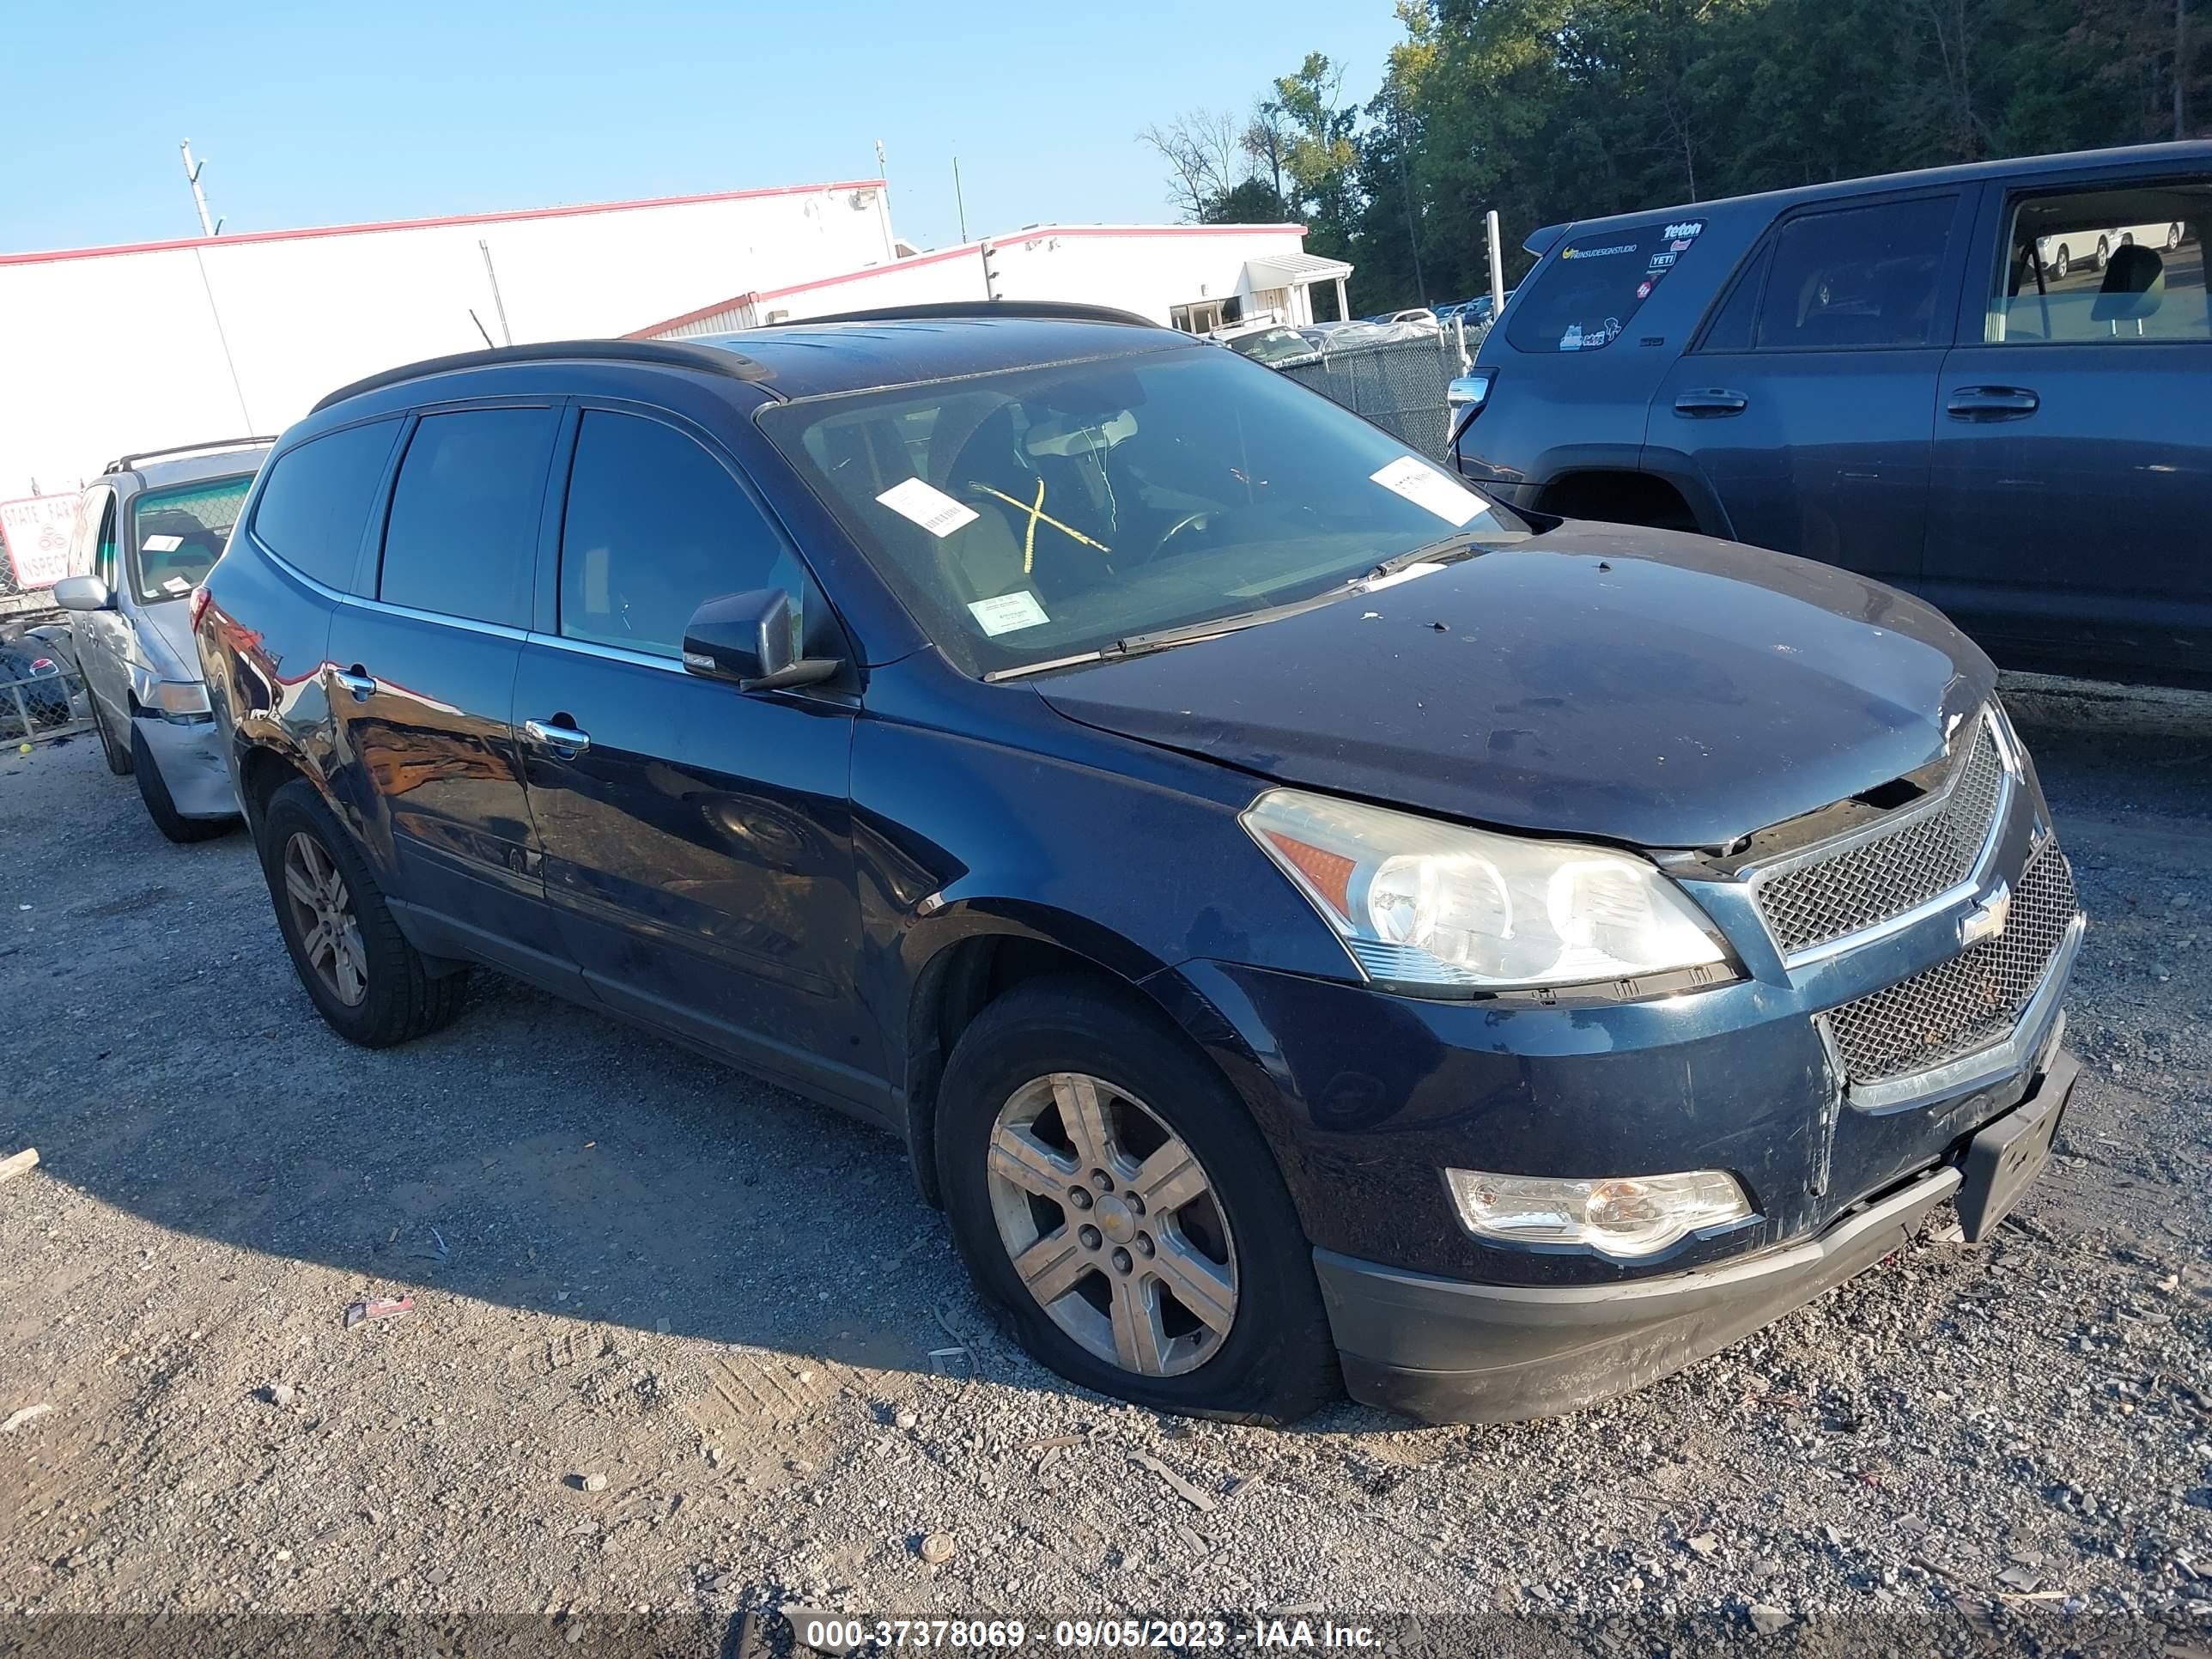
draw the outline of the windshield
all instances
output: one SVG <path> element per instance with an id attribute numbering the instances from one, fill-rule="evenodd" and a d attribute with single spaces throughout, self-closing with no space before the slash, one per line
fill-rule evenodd
<path id="1" fill-rule="evenodd" d="M 131 566 L 137 598 L 145 603 L 185 598 L 205 576 L 222 553 L 254 477 L 248 473 L 149 489 L 138 495 L 134 501 Z"/>
<path id="2" fill-rule="evenodd" d="M 1393 558 L 1455 536 L 1523 532 L 1526 526 L 1383 431 L 1273 371 L 1212 346 L 1194 347 L 792 403 L 764 411 L 761 426 L 837 513 L 848 532 L 933 641 L 967 672 L 990 672 L 1105 648 L 1133 635 L 1241 615 L 1324 593 Z"/>

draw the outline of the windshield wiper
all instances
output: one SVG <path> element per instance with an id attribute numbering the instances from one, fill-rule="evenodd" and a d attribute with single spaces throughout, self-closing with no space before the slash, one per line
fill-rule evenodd
<path id="1" fill-rule="evenodd" d="M 1119 660 L 1222 636 L 1334 603 L 1344 596 L 1345 587 L 1340 586 L 1310 598 L 1170 628 L 1130 635 L 1101 647 L 1060 658 L 988 672 L 982 678 L 992 683 L 1107 660 Z"/>
<path id="2" fill-rule="evenodd" d="M 1420 563 L 1446 564 L 1457 562 L 1486 550 L 1475 533 L 1463 532 L 1391 556 L 1379 562 L 1356 580 L 1364 583 L 1381 580 Z"/>

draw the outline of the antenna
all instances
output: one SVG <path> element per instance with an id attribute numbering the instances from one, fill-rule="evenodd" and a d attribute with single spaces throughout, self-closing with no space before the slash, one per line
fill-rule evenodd
<path id="1" fill-rule="evenodd" d="M 879 178 L 887 180 L 887 169 L 884 143 L 880 138 L 874 141 L 874 149 L 878 166 Z"/>
<path id="2" fill-rule="evenodd" d="M 967 241 L 964 213 L 964 198 L 962 194 L 959 161 L 956 155 L 952 159 L 952 170 L 958 216 L 960 241 L 963 244 Z"/>
<path id="3" fill-rule="evenodd" d="M 199 181 L 204 161 L 194 161 L 188 137 L 180 143 L 184 167 L 194 200 L 204 236 L 212 238 L 219 235 L 223 221 L 211 218 L 205 196 Z"/>

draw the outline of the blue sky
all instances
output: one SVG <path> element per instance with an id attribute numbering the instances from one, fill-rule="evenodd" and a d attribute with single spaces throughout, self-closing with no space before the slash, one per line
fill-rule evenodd
<path id="1" fill-rule="evenodd" d="M 931 3 L 580 6 L 484 0 L 359 5 L 222 0 L 206 5 L 107 5 L 15 0 L 0 20 L 0 58 L 17 67 L 0 100 L 0 252 L 190 236 L 198 228 L 176 146 L 191 139 L 214 211 L 242 231 L 866 177 L 875 173 L 874 139 L 885 143 L 896 228 L 924 246 L 957 240 L 950 165 L 958 155 L 971 235 L 1031 224 L 1170 219 L 1161 165 L 1134 133 L 1197 105 L 1239 110 L 1313 49 L 1345 64 L 1347 100 L 1370 97 L 1400 29 L 1388 0 L 1278 0 L 1263 9 L 1128 0 L 1114 4 Z"/>

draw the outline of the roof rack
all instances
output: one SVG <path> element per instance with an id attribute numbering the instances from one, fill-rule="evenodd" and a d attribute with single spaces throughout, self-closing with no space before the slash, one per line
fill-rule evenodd
<path id="1" fill-rule="evenodd" d="M 176 446 L 126 455 L 107 464 L 102 470 L 103 475 L 133 471 L 141 462 L 194 453 L 219 452 L 251 447 L 271 444 L 276 441 L 271 436 L 255 435 L 200 443 Z"/>
<path id="2" fill-rule="evenodd" d="M 317 401 L 309 413 L 319 413 L 335 404 L 375 390 L 439 374 L 502 364 L 582 360 L 629 362 L 693 369 L 748 381 L 763 381 L 772 372 L 755 361 L 731 349 L 667 342 L 586 339 L 515 345 L 450 355 L 389 369 L 343 386 Z"/>
<path id="3" fill-rule="evenodd" d="M 1073 302 L 1000 300 L 944 301 L 860 310 L 807 318 L 794 318 L 761 326 L 798 328 L 818 324 L 998 317 L 1097 322 L 1152 328 L 1163 326 L 1151 319 L 1123 309 Z"/>

